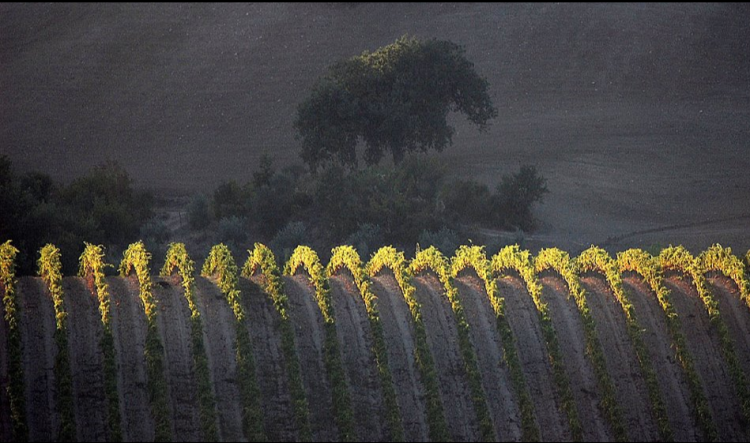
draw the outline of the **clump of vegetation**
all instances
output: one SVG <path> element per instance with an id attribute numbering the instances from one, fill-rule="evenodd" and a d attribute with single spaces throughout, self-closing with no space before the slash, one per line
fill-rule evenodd
<path id="1" fill-rule="evenodd" d="M 184 244 L 180 243 L 171 244 L 167 253 L 164 266 L 160 274 L 165 277 L 170 276 L 176 267 L 182 281 L 183 291 L 191 313 L 191 350 L 198 386 L 199 414 L 204 441 L 218 441 L 218 434 L 215 401 L 211 384 L 210 373 L 203 335 L 203 324 L 200 312 L 196 303 L 195 292 L 194 262 L 187 253 Z"/>
<path id="2" fill-rule="evenodd" d="M 517 174 L 506 176 L 493 192 L 484 184 L 459 180 L 449 176 L 445 163 L 436 158 L 415 155 L 406 157 L 398 166 L 373 166 L 359 170 L 349 170 L 335 163 L 312 173 L 300 167 L 289 167 L 275 170 L 270 159 L 244 186 L 232 181 L 219 185 L 209 205 L 214 208 L 215 227 L 216 241 L 225 242 L 234 250 L 250 237 L 270 244 L 278 258 L 288 259 L 297 244 L 308 244 L 323 252 L 341 244 L 353 244 L 366 256 L 385 244 L 397 245 L 400 249 L 413 251 L 417 243 L 424 247 L 433 245 L 450 254 L 477 227 L 512 230 L 533 229 L 536 223 L 531 210 L 547 194 L 546 182 L 532 166 L 524 166 Z"/>
<path id="3" fill-rule="evenodd" d="M 238 372 L 237 376 L 242 404 L 242 421 L 244 434 L 251 441 L 266 441 L 263 419 L 263 409 L 260 403 L 260 391 L 257 381 L 251 339 L 246 325 L 247 317 L 241 301 L 241 294 L 238 288 L 238 268 L 228 247 L 222 243 L 213 247 L 203 266 L 202 275 L 208 277 L 217 277 L 217 283 L 234 314 L 235 320 L 236 340 L 235 347 Z"/>
<path id="4" fill-rule="evenodd" d="M 285 268 L 285 274 L 294 275 L 301 266 L 305 269 L 314 288 L 317 302 L 324 320 L 325 335 L 324 344 L 324 358 L 327 375 L 330 383 L 334 416 L 341 440 L 346 441 L 353 441 L 356 437 L 354 430 L 354 423 L 350 397 L 347 386 L 337 338 L 335 313 L 333 305 L 327 276 L 316 252 L 306 246 L 299 246 L 293 253 Z"/>
<path id="5" fill-rule="evenodd" d="M 151 414 L 155 423 L 155 441 L 172 441 L 171 422 L 168 401 L 167 383 L 164 374 L 164 348 L 158 330 L 158 308 L 157 301 L 153 295 L 149 264 L 152 256 L 146 249 L 143 243 L 139 241 L 130 245 L 123 255 L 119 270 L 121 276 L 126 277 L 134 270 L 139 283 L 139 295 L 142 302 L 147 322 L 144 353 Z"/>
<path id="6" fill-rule="evenodd" d="M 99 310 L 103 329 L 103 333 L 100 345 L 104 358 L 104 387 L 107 400 L 107 432 L 109 441 L 122 441 L 119 398 L 117 379 L 116 352 L 111 321 L 111 298 L 108 285 L 105 279 L 105 269 L 113 266 L 104 262 L 105 253 L 103 246 L 86 243 L 86 246 L 80 258 L 79 276 L 85 278 L 90 291 L 99 300 Z"/>
<path id="7" fill-rule="evenodd" d="M 54 365 L 54 371 L 57 390 L 57 395 L 56 399 L 57 409 L 60 414 L 60 430 L 56 441 L 74 441 L 76 437 L 76 424 L 73 397 L 73 387 L 70 363 L 68 342 L 67 313 L 63 294 L 60 250 L 52 244 L 48 244 L 41 249 L 38 261 L 38 273 L 45 282 L 52 299 L 55 311 L 56 327 L 54 334 L 54 339 L 57 350 Z"/>
<path id="8" fill-rule="evenodd" d="M 261 284 L 264 290 L 271 298 L 275 308 L 281 319 L 280 325 L 283 351 L 294 411 L 294 417 L 301 441 L 312 441 L 312 434 L 309 419 L 309 408 L 301 377 L 299 360 L 296 349 L 294 331 L 289 314 L 288 298 L 284 291 L 281 273 L 272 251 L 265 245 L 256 242 L 242 270 L 242 276 L 246 278 L 252 277 L 259 270 L 263 278 Z"/>
<path id="9" fill-rule="evenodd" d="M 208 227 L 212 219 L 209 207 L 209 199 L 203 194 L 194 195 L 187 206 L 187 213 L 188 224 L 192 230 L 202 230 Z"/>
<path id="10" fill-rule="evenodd" d="M 392 271 L 410 311 L 414 323 L 415 337 L 415 357 L 421 380 L 425 390 L 426 398 L 428 433 L 431 441 L 449 441 L 450 437 L 444 413 L 444 408 L 439 393 L 439 385 L 434 364 L 434 359 L 428 345 L 426 332 L 421 312 L 421 307 L 414 294 L 416 290 L 412 283 L 412 276 L 410 272 L 403 252 L 398 252 L 394 247 L 383 247 L 375 253 L 367 265 L 367 272 L 371 277 L 377 275 L 382 269 L 387 268 Z"/>
<path id="11" fill-rule="evenodd" d="M 475 352 L 470 337 L 470 328 L 465 316 L 463 307 L 456 288 L 453 283 L 453 279 L 448 261 L 440 251 L 434 247 L 419 251 L 410 264 L 410 271 L 414 276 L 425 270 L 430 270 L 435 272 L 444 288 L 446 297 L 450 303 L 458 330 L 459 346 L 464 365 L 467 381 L 469 385 L 474 409 L 479 425 L 480 436 L 483 441 L 492 441 L 496 440 L 492 421 L 481 384 L 481 378 L 477 364 Z"/>
<path id="12" fill-rule="evenodd" d="M 518 353 L 516 341 L 506 317 L 505 304 L 505 299 L 499 295 L 496 281 L 492 274 L 491 263 L 487 258 L 483 247 L 477 246 L 464 246 L 457 248 L 451 264 L 451 274 L 454 279 L 466 268 L 473 268 L 485 285 L 485 289 L 496 317 L 496 327 L 500 335 L 503 348 L 504 359 L 509 368 L 513 391 L 519 404 L 521 420 L 522 441 L 540 441 L 540 432 L 536 423 L 534 406 L 529 393 Z"/>
<path id="13" fill-rule="evenodd" d="M 371 290 L 371 283 L 357 250 L 351 246 L 341 246 L 333 249 L 331 259 L 326 269 L 326 275 L 330 278 L 340 269 L 345 268 L 350 272 L 364 302 L 370 324 L 374 342 L 373 349 L 380 378 L 383 396 L 383 409 L 388 420 L 389 441 L 404 441 L 400 409 L 397 402 L 397 398 L 389 365 L 386 344 L 377 304 L 377 298 Z"/>
<path id="14" fill-rule="evenodd" d="M 129 243 L 138 240 L 141 228 L 153 215 L 154 199 L 151 193 L 135 190 L 127 171 L 115 162 L 107 162 L 94 168 L 87 174 L 66 185 L 55 183 L 48 175 L 36 172 L 15 176 L 9 159 L 3 154 L 0 158 L 0 208 L 0 239 L 13 239 L 22 251 L 17 260 L 19 272 L 25 275 L 34 275 L 36 262 L 33 251 L 39 251 L 47 242 L 57 245 L 62 253 L 63 273 L 74 274 L 77 266 L 76 258 L 83 252 L 85 241 L 97 244 L 107 243 L 112 250 L 124 250 Z"/>
<path id="15" fill-rule="evenodd" d="M 431 149 L 441 151 L 452 143 L 453 128 L 446 122 L 449 111 L 456 111 L 466 115 L 469 120 L 483 130 L 497 114 L 490 97 L 488 81 L 475 71 L 472 63 L 466 59 L 464 47 L 448 41 L 432 40 L 422 41 L 404 36 L 391 44 L 336 63 L 329 67 L 328 74 L 317 82 L 309 97 L 299 105 L 294 125 L 302 144 L 301 158 L 313 168 L 332 160 L 348 165 L 358 164 L 356 148 L 360 139 L 365 145 L 364 159 L 369 164 L 377 164 L 388 151 L 397 164 L 408 152 L 425 152 Z"/>
<path id="16" fill-rule="evenodd" d="M 13 439 L 17 441 L 28 441 L 28 427 L 26 414 L 24 388 L 25 384 L 23 367 L 22 342 L 20 327 L 20 312 L 16 292 L 16 266 L 15 261 L 19 251 L 8 240 L 0 246 L 0 287 L 3 291 L 4 320 L 8 326 L 8 373 L 10 377 L 10 381 L 7 391 L 10 406 L 12 433 Z"/>

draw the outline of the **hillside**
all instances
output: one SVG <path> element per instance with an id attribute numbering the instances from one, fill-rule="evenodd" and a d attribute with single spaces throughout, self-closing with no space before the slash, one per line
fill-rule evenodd
<path id="1" fill-rule="evenodd" d="M 291 128 L 296 108 L 331 62 L 391 43 L 402 34 L 450 40 L 463 45 L 479 73 L 487 77 L 500 116 L 484 134 L 456 117 L 454 146 L 445 152 L 457 175 L 476 178 L 494 186 L 500 177 L 517 169 L 519 164 L 533 163 L 548 180 L 551 193 L 537 213 L 543 224 L 536 244 L 579 251 L 593 243 L 622 247 L 681 244 L 700 250 L 717 241 L 741 249 L 750 249 L 745 227 L 750 216 L 747 146 L 750 105 L 750 27 L 744 19 L 750 11 L 745 4 L 280 4 L 0 4 L 0 148 L 22 170 L 40 170 L 67 181 L 107 159 L 118 159 L 140 186 L 171 194 L 210 190 L 228 178 L 245 182 L 264 151 L 276 156 L 282 165 L 298 160 L 299 144 Z"/>
<path id="2" fill-rule="evenodd" d="M 560 249 L 547 250 L 534 257 L 517 247 L 506 247 L 494 257 L 485 257 L 480 247 L 463 247 L 449 260 L 431 247 L 410 260 L 391 248 L 383 248 L 365 265 L 352 248 L 339 247 L 325 269 L 313 251 L 299 247 L 281 275 L 263 245 L 257 245 L 245 264 L 223 255 L 199 276 L 184 272 L 187 256 L 174 262 L 173 276 L 150 276 L 151 286 L 135 276 L 98 278 L 92 271 L 85 277 L 61 277 L 62 302 L 59 306 L 44 279 L 22 276 L 11 284 L 4 270 L 1 276 L 4 299 L 0 329 L 0 378 L 3 395 L 0 407 L 0 436 L 4 442 L 19 439 L 13 430 L 20 416 L 32 441 L 58 439 L 63 422 L 56 313 L 65 312 L 75 437 L 80 441 L 112 440 L 112 417 L 107 414 L 110 393 L 119 405 L 118 425 L 124 441 L 152 441 L 161 419 L 174 441 L 204 441 L 213 429 L 218 440 L 333 441 L 451 440 L 634 441 L 747 441 L 747 378 L 750 374 L 750 348 L 747 269 L 730 250 L 715 246 L 695 257 L 682 248 L 666 249 L 656 258 L 634 249 L 612 258 L 595 247 L 572 259 Z M 102 285 L 108 289 L 116 375 L 114 387 L 107 384 L 104 330 L 99 303 Z M 148 337 L 155 331 L 162 346 L 163 370 L 155 373 L 149 369 Z M 167 401 L 163 412 L 154 409 L 154 373 L 163 378 Z M 154 331 L 144 310 L 144 288 L 149 288 L 158 307 Z M 11 415 L 15 392 L 22 393 L 23 414 Z M 198 370 L 196 345 L 205 350 L 207 373 Z M 242 392 L 250 382 L 258 390 L 251 400 Z M 20 334 L 21 348 L 14 348 L 13 323 Z M 206 409 L 201 398 L 205 391 L 215 401 Z M 9 269 L 5 245 L 0 268 Z M 202 323 L 202 333 L 195 335 L 195 319 Z M 8 370 L 18 360 L 23 371 Z M 218 246 L 210 257 L 221 256 Z"/>

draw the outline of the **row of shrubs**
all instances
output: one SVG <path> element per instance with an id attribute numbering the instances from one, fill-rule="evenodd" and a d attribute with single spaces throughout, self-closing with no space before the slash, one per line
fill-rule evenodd
<path id="1" fill-rule="evenodd" d="M 288 259 L 296 245 L 306 243 L 321 251 L 329 251 L 337 244 L 352 244 L 366 257 L 381 245 L 392 244 L 411 252 L 416 244 L 434 245 L 444 251 L 453 251 L 470 237 L 481 241 L 478 227 L 522 231 L 534 230 L 536 223 L 531 210 L 548 193 L 546 181 L 533 166 L 524 166 L 515 174 L 503 177 L 493 191 L 485 184 L 451 177 L 443 160 L 414 154 L 395 166 L 376 166 L 354 171 L 333 165 L 312 173 L 300 164 L 276 169 L 270 157 L 264 156 L 258 169 L 246 183 L 227 181 L 215 188 L 210 195 L 196 194 L 186 209 L 188 224 L 193 231 L 208 233 L 210 243 L 226 243 L 236 254 L 250 237 L 269 244 L 278 257 Z M 162 220 L 155 217 L 156 200 L 151 191 L 136 190 L 127 171 L 115 161 L 106 162 L 68 184 L 55 183 L 49 175 L 37 172 L 16 174 L 8 157 L 3 155 L 0 163 L 0 238 L 12 238 L 19 251 L 17 266 L 20 274 L 30 275 L 35 272 L 35 258 L 28 252 L 38 250 L 47 243 L 55 244 L 63 252 L 62 265 L 65 273 L 73 273 L 85 242 L 109 245 L 107 259 L 114 260 L 132 243 L 141 239 L 160 261 L 174 235 Z M 491 253 L 505 244 L 484 242 Z M 180 238 L 184 242 L 191 243 L 191 238 Z"/>
<path id="2" fill-rule="evenodd" d="M 265 156 L 258 171 L 244 185 L 233 180 L 222 183 L 208 196 L 201 194 L 192 199 L 187 210 L 190 227 L 195 230 L 210 229 L 216 233 L 216 241 L 237 245 L 243 244 L 250 236 L 269 244 L 279 258 L 287 259 L 298 244 L 309 244 L 317 250 L 330 251 L 334 245 L 349 244 L 354 246 L 366 257 L 381 245 L 391 244 L 412 252 L 416 243 L 434 245 L 450 253 L 467 240 L 469 230 L 479 227 L 507 230 L 532 231 L 536 224 L 531 210 L 533 205 L 542 201 L 548 191 L 546 181 L 533 166 L 524 166 L 515 174 L 503 177 L 493 192 L 483 183 L 451 177 L 445 162 L 437 158 L 415 155 L 394 166 L 375 166 L 353 171 L 333 164 L 312 174 L 301 166 L 291 166 L 277 170 L 269 157 Z"/>
<path id="3" fill-rule="evenodd" d="M 517 246 L 505 247 L 489 261 L 481 247 L 460 247 L 451 263 L 433 247 L 420 252 L 408 265 L 403 254 L 390 247 L 380 249 L 367 266 L 363 265 L 355 249 L 350 247 L 338 247 L 328 269 L 324 269 L 314 251 L 308 247 L 297 247 L 287 266 L 287 274 L 303 265 L 314 285 L 322 313 L 331 328 L 326 341 L 335 341 L 335 318 L 326 281 L 337 269 L 348 267 L 366 303 L 376 337 L 375 353 L 379 366 L 388 359 L 383 352 L 378 353 L 378 319 L 376 302 L 369 291 L 369 277 L 386 267 L 393 271 L 412 312 L 417 334 L 417 355 L 426 389 L 431 438 L 442 439 L 448 437 L 431 354 L 425 340 L 419 305 L 413 295 L 412 276 L 427 268 L 436 272 L 453 307 L 463 353 L 483 439 L 492 439 L 492 429 L 476 368 L 476 363 L 460 301 L 451 280 L 463 269 L 471 266 L 484 281 L 498 318 L 498 329 L 503 338 L 506 357 L 520 404 L 525 439 L 536 440 L 539 436 L 512 334 L 503 334 L 504 300 L 498 296 L 491 277 L 508 269 L 516 270 L 523 279 L 539 310 L 551 361 L 555 364 L 555 380 L 575 440 L 581 439 L 581 430 L 554 332 L 536 275 L 546 269 L 553 269 L 563 277 L 574 297 L 584 322 L 589 357 L 594 365 L 604 397 L 601 405 L 619 441 L 627 438 L 596 336 L 595 329 L 578 278 L 581 273 L 593 271 L 604 274 L 623 309 L 649 390 L 652 409 L 662 440 L 672 440 L 672 432 L 667 421 L 661 393 L 640 337 L 641 330 L 619 276 L 622 272 L 635 271 L 644 278 L 656 294 L 668 320 L 673 345 L 688 379 L 693 405 L 705 438 L 715 441 L 717 432 L 701 383 L 695 371 L 677 316 L 662 282 L 662 270 L 675 270 L 690 276 L 697 289 L 712 323 L 719 331 L 722 351 L 742 403 L 742 414 L 747 416 L 747 390 L 745 376 L 738 364 L 733 345 L 705 279 L 705 272 L 719 272 L 734 280 L 744 297 L 749 287 L 746 265 L 727 248 L 715 245 L 695 258 L 682 247 L 664 249 L 657 258 L 641 250 L 626 250 L 613 259 L 601 249 L 592 247 L 575 259 L 556 249 L 543 250 L 535 259 Z M 121 440 L 113 337 L 111 333 L 110 298 L 103 270 L 107 267 L 102 247 L 88 244 L 80 259 L 81 276 L 87 277 L 92 293 L 98 297 L 104 335 L 101 344 L 105 360 L 105 393 L 108 400 L 108 440 Z M 23 441 L 28 437 L 24 414 L 20 337 L 18 327 L 18 305 L 15 294 L 15 261 L 18 251 L 7 241 L 0 249 L 0 274 L 6 323 L 9 328 L 9 359 L 11 367 L 17 366 L 8 391 L 12 414 L 14 439 Z M 154 419 L 165 426 L 158 440 L 171 439 L 165 396 L 161 359 L 163 351 L 156 330 L 156 302 L 150 292 L 151 284 L 148 269 L 150 255 L 139 241 L 127 249 L 120 267 L 123 276 L 135 269 L 141 288 L 141 296 L 155 343 L 145 351 L 158 354 L 146 359 L 159 370 L 148 373 Z M 60 252 L 50 244 L 41 249 L 38 272 L 46 281 L 55 305 L 57 332 L 64 332 L 56 340 L 61 351 L 55 367 L 63 425 L 60 431 L 69 438 L 75 434 L 69 373 L 62 366 L 68 366 L 64 300 L 61 287 Z M 236 284 L 239 271 L 226 245 L 218 245 L 212 249 L 204 267 L 203 275 L 216 275 L 220 286 L 235 314 L 239 331 L 248 331 L 242 325 L 244 314 Z M 263 272 L 266 289 L 283 318 L 288 319 L 280 272 L 270 251 L 257 243 L 241 274 L 250 278 L 259 267 Z M 247 344 L 237 343 L 238 363 L 246 362 L 248 387 L 244 387 L 245 433 L 264 440 L 260 408 L 249 337 L 245 337 Z M 336 406 L 336 417 L 341 433 L 347 440 L 355 438 L 348 395 L 344 384 L 338 347 L 327 343 L 327 365 L 334 388 L 333 396 L 343 403 Z M 163 274 L 168 275 L 178 265 L 194 317 L 199 317 L 192 295 L 193 266 L 181 245 L 172 245 Z M 208 391 L 208 402 L 201 401 L 205 436 L 216 439 L 214 403 Z M 392 381 L 387 369 L 380 368 L 386 402 L 395 405 Z M 296 410 L 302 439 L 310 438 L 307 412 Z M 301 390 L 298 362 L 295 357 L 289 366 L 293 389 Z M 402 439 L 402 431 L 395 416 L 390 419 L 392 438 Z M 295 403 L 307 407 L 303 392 L 296 392 Z M 296 353 L 292 336 L 286 358 Z M 211 391 L 207 371 L 201 378 Z M 196 354 L 196 361 L 206 359 Z"/>

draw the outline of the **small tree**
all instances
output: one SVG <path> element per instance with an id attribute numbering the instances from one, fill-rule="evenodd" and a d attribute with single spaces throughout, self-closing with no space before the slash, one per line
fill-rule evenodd
<path id="1" fill-rule="evenodd" d="M 498 216 L 507 227 L 517 228 L 527 231 L 534 229 L 534 218 L 531 212 L 531 208 L 533 204 L 542 202 L 544 195 L 548 193 L 547 180 L 538 174 L 535 166 L 523 165 L 518 173 L 508 176 L 504 176 L 501 183 L 497 187 L 497 191 L 494 197 L 496 201 L 494 207 L 499 212 Z"/>
<path id="2" fill-rule="evenodd" d="M 392 44 L 334 64 L 330 67 L 326 76 L 319 80 L 309 97 L 299 105 L 294 123 L 298 138 L 302 139 L 302 160 L 312 168 L 330 160 L 337 160 L 346 165 L 356 166 L 358 162 L 356 148 L 360 138 L 365 144 L 364 159 L 369 164 L 377 164 L 387 150 L 398 164 L 406 152 L 435 150 L 440 151 L 452 143 L 453 128 L 446 123 L 449 110 L 462 113 L 482 130 L 497 113 L 488 94 L 488 82 L 475 71 L 472 63 L 465 58 L 463 47 L 451 42 L 435 40 L 422 41 L 404 36 Z"/>

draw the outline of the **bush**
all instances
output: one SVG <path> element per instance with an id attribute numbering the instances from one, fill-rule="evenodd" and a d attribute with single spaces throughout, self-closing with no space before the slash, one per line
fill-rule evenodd
<path id="1" fill-rule="evenodd" d="M 420 234 L 418 243 L 421 249 L 426 249 L 433 246 L 446 256 L 452 256 L 462 242 L 458 234 L 449 228 L 444 227 L 436 232 L 425 230 Z"/>
<path id="2" fill-rule="evenodd" d="M 385 244 L 380 226 L 369 223 L 360 224 L 358 229 L 348 237 L 344 243 L 355 247 L 360 256 L 366 259 L 368 257 L 378 249 Z"/>
<path id="3" fill-rule="evenodd" d="M 501 183 L 497 186 L 494 198 L 495 220 L 506 228 L 517 228 L 527 231 L 533 230 L 535 223 L 531 210 L 533 204 L 542 202 L 544 195 L 548 193 L 547 180 L 538 174 L 535 166 L 523 165 L 519 172 L 510 176 L 504 176 Z"/>
<path id="4" fill-rule="evenodd" d="M 236 216 L 231 216 L 220 220 L 217 229 L 217 242 L 224 243 L 234 246 L 240 246 L 247 241 L 247 220 Z"/>
<path id="5" fill-rule="evenodd" d="M 153 215 L 154 197 L 148 192 L 135 190 L 127 172 L 115 162 L 108 162 L 96 167 L 87 174 L 75 180 L 67 186 L 56 185 L 48 175 L 32 171 L 17 178 L 13 173 L 12 166 L 6 155 L 0 157 L 0 238 L 11 238 L 20 248 L 18 263 L 20 273 L 28 275 L 35 273 L 35 252 L 48 242 L 59 246 L 62 255 L 63 273 L 67 275 L 74 273 L 78 266 L 77 259 L 83 251 L 85 241 L 100 243 L 123 248 L 137 239 L 142 224 Z"/>
<path id="6" fill-rule="evenodd" d="M 491 195 L 488 186 L 473 181 L 463 180 L 454 180 L 444 186 L 441 192 L 441 200 L 445 217 L 450 221 L 454 223 L 479 223 L 484 224 L 491 221 Z"/>
<path id="7" fill-rule="evenodd" d="M 290 222 L 282 229 L 277 233 L 271 242 L 271 248 L 275 256 L 282 263 L 286 263 L 292 255 L 297 246 L 308 243 L 309 239 L 306 225 L 302 222 Z"/>
<path id="8" fill-rule="evenodd" d="M 212 202 L 214 217 L 218 220 L 232 216 L 241 217 L 246 217 L 251 212 L 251 201 L 253 193 L 252 186 L 248 184 L 241 186 L 235 181 L 231 181 L 220 184 L 214 192 Z"/>
<path id="9" fill-rule="evenodd" d="M 187 209 L 188 223 L 191 229 L 196 230 L 201 230 L 206 228 L 211 222 L 211 216 L 209 210 L 209 205 L 208 200 L 204 194 L 198 194 L 193 197 L 190 202 Z"/>

